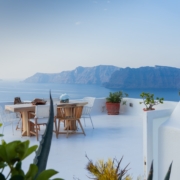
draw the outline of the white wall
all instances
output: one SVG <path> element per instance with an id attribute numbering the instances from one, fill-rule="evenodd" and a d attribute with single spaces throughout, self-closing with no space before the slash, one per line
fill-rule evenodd
<path id="1" fill-rule="evenodd" d="M 106 101 L 105 98 L 95 98 L 94 104 L 92 109 L 91 114 L 97 114 L 106 113 L 106 110 L 105 105 Z"/>
<path id="2" fill-rule="evenodd" d="M 172 176 L 171 180 L 177 180 L 177 177 L 179 178 L 180 175 L 177 176 L 176 171 L 179 173 L 180 161 L 180 119 L 179 121 L 180 106 L 177 102 L 165 101 L 164 103 L 153 107 L 157 110 L 153 111 L 143 112 L 144 105 L 138 103 L 142 101 L 141 99 L 125 98 L 126 102 L 126 106 L 121 104 L 120 110 L 120 114 L 142 115 L 143 119 L 143 154 L 146 165 L 143 165 L 143 161 L 141 166 L 144 166 L 145 176 L 146 177 L 149 171 L 150 165 L 153 159 L 154 160 L 154 164 L 156 168 L 154 180 L 158 180 L 163 179 L 169 165 L 172 160 L 174 161 L 173 165 Z M 106 114 L 106 98 L 96 98 L 94 102 L 94 106 L 93 106 L 91 114 Z M 179 109 L 176 113 L 175 120 L 173 115 L 173 122 L 172 118 L 167 122 L 161 126 L 162 123 L 166 121 L 173 111 L 177 105 L 178 104 Z M 9 104 L 13 104 L 13 102 L 0 102 L 0 105 L 3 106 Z M 157 177 L 157 173 L 158 167 L 160 172 L 159 179 Z M 159 136 L 159 142 L 158 139 L 158 132 L 161 125 Z M 159 165 L 157 164 L 159 160 Z"/>
<path id="3" fill-rule="evenodd" d="M 160 104 L 153 107 L 157 110 L 151 111 L 146 111 L 148 112 L 143 111 L 144 105 L 139 103 L 139 102 L 143 101 L 140 99 L 127 98 L 123 99 L 126 100 L 126 105 L 121 105 L 120 110 L 120 114 L 124 114 L 139 115 L 143 117 L 143 149 L 144 165 L 142 161 L 142 166 L 144 166 L 144 174 L 145 178 L 147 178 L 150 167 L 152 161 L 153 159 L 154 169 L 154 180 L 158 180 L 162 179 L 162 177 L 158 179 L 158 174 L 161 170 L 161 167 L 158 171 L 158 159 L 159 153 L 158 149 L 159 145 L 158 136 L 159 127 L 169 118 L 176 106 L 177 106 L 178 102 L 165 101 L 163 104 Z M 106 101 L 105 98 L 96 98 L 94 104 L 92 111 L 92 113 L 106 113 L 106 110 L 105 105 Z M 180 138 L 179 137 L 179 142 L 180 142 Z M 180 150 L 179 148 L 179 152 L 180 154 Z M 178 142 L 177 140 L 176 143 Z M 170 164 L 169 162 L 168 165 Z M 180 168 L 180 163 L 179 166 Z M 180 143 L 179 144 L 180 147 Z"/>
<path id="4" fill-rule="evenodd" d="M 142 115 L 142 117 L 144 113 L 143 108 L 146 106 L 143 106 L 145 105 L 138 103 L 142 101 L 142 99 L 128 98 L 124 98 L 125 102 L 126 100 L 126 105 L 122 105 L 122 103 L 121 102 L 120 110 L 120 114 L 132 114 Z M 95 98 L 94 105 L 92 109 L 92 114 L 101 113 L 105 113 L 106 111 L 106 98 Z M 168 109 L 174 109 L 177 104 L 177 102 L 168 101 L 164 101 L 164 103 L 153 107 L 157 110 Z M 132 107 L 129 105 L 132 104 Z"/>
<path id="5" fill-rule="evenodd" d="M 173 112 L 170 118 L 163 124 L 161 126 L 159 130 L 159 149 L 158 154 L 159 166 L 159 179 L 164 179 L 165 176 L 168 170 L 170 164 L 173 160 L 173 162 L 171 174 L 171 180 L 175 180 L 180 179 L 180 102 L 179 102 Z"/>
<path id="6" fill-rule="evenodd" d="M 144 112 L 143 121 L 143 149 L 144 165 L 144 169 L 145 175 L 144 173 L 145 178 L 147 178 L 149 171 L 151 163 L 153 160 L 154 170 L 154 175 L 153 180 L 158 180 L 158 138 L 158 131 L 161 124 L 166 121 L 173 111 L 173 109 L 163 109 L 165 110 L 160 110 L 150 111 Z"/>

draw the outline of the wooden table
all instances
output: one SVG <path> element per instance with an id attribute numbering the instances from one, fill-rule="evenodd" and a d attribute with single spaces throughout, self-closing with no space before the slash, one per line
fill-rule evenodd
<path id="1" fill-rule="evenodd" d="M 33 111 L 34 113 L 35 109 L 35 105 L 29 104 L 17 104 L 15 105 L 5 105 L 5 109 L 13 112 L 20 112 L 22 115 L 22 122 L 23 126 L 22 130 L 23 128 L 22 136 L 30 136 L 30 129 L 28 121 L 28 113 L 29 111 Z"/>
<path id="2" fill-rule="evenodd" d="M 5 109 L 13 112 L 20 112 L 22 115 L 22 119 L 23 129 L 22 136 L 28 136 L 32 135 L 30 133 L 30 129 L 28 121 L 28 112 L 31 111 L 35 112 L 35 105 L 29 104 L 17 104 L 15 105 L 5 105 Z M 57 105 L 57 107 L 62 106 L 75 105 L 79 106 L 83 106 L 89 103 L 87 102 L 80 101 L 74 100 L 70 100 L 69 103 L 59 103 L 61 102 L 57 103 L 55 102 Z"/>

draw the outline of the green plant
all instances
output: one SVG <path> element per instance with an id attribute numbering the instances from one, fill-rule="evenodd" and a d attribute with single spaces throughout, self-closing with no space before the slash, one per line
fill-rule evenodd
<path id="1" fill-rule="evenodd" d="M 121 91 L 117 92 L 112 92 L 114 93 L 110 92 L 108 97 L 106 98 L 106 102 L 117 103 L 121 103 L 121 102 L 124 97 L 128 97 L 128 94 Z"/>
<path id="2" fill-rule="evenodd" d="M 163 104 L 164 98 L 159 98 L 158 96 L 155 100 L 154 98 L 154 94 L 142 92 L 140 95 L 142 97 L 143 101 L 144 102 L 140 102 L 141 105 L 142 103 L 146 106 L 146 110 L 152 110 L 154 105 Z"/>
<path id="3" fill-rule="evenodd" d="M 25 158 L 31 154 L 36 150 L 38 146 L 36 145 L 29 147 L 29 142 L 28 140 L 24 142 L 19 141 L 15 141 L 8 143 L 4 141 L 2 141 L 2 145 L 0 145 L 0 167 L 1 171 L 0 174 L 0 178 L 1 180 L 5 180 L 9 178 L 9 180 L 47 180 L 53 176 L 54 175 L 58 173 L 58 172 L 52 169 L 47 169 L 46 171 L 46 165 L 48 158 L 51 143 L 53 128 L 54 115 L 52 98 L 50 93 L 50 98 L 51 102 L 50 107 L 50 114 L 48 124 L 44 135 L 40 143 L 40 145 L 38 151 L 36 152 L 36 156 L 34 160 L 34 164 L 30 164 L 28 172 L 26 173 L 25 174 L 21 167 L 22 163 L 22 162 Z M 7 165 L 8 166 L 10 170 L 6 177 L 3 173 L 4 169 Z M 61 180 L 63 179 L 57 178 L 53 179 L 56 180 Z"/>
<path id="4" fill-rule="evenodd" d="M 120 169 L 120 165 L 123 158 L 120 159 L 120 161 L 117 161 L 117 159 L 108 159 L 107 163 L 102 160 L 98 160 L 94 165 L 93 162 L 86 156 L 89 162 L 88 163 L 86 167 L 86 169 L 93 175 L 92 179 L 91 177 L 89 177 L 90 179 L 99 180 L 132 180 L 132 178 L 128 175 L 127 174 L 127 168 L 129 164 L 123 169 Z M 153 180 L 153 163 L 152 161 L 151 165 L 147 180 Z M 169 167 L 165 177 L 164 180 L 170 180 L 170 176 L 172 167 L 172 162 Z M 136 179 L 139 180 L 143 178 L 139 177 Z M 117 164 L 115 167 L 115 162 L 117 162 Z"/>
<path id="5" fill-rule="evenodd" d="M 27 173 L 24 172 L 21 167 L 22 163 L 22 161 L 36 150 L 38 146 L 36 145 L 29 147 L 29 140 L 23 142 L 19 141 L 15 141 L 8 143 L 7 143 L 3 140 L 2 139 L 2 143 L 0 146 L 0 168 L 1 170 L 0 175 L 0 179 L 3 180 L 7 180 L 9 177 L 9 180 L 36 180 L 34 179 L 39 180 L 44 179 L 42 180 L 47 180 L 54 175 L 58 173 L 58 172 L 52 169 L 45 170 L 40 173 L 35 179 L 35 177 L 38 171 L 38 167 L 34 164 L 30 164 L 29 169 Z M 9 173 L 5 176 L 3 173 L 5 167 L 9 167 Z"/>
<path id="6" fill-rule="evenodd" d="M 91 160 L 88 159 L 89 161 L 86 167 L 86 168 L 93 176 L 93 178 L 88 177 L 91 179 L 100 180 L 131 180 L 131 177 L 125 174 L 128 172 L 127 168 L 129 164 L 123 169 L 120 169 L 120 166 L 122 159 L 121 157 L 120 161 L 117 161 L 118 160 L 114 158 L 112 161 L 112 159 L 108 159 L 107 163 L 102 160 L 97 161 L 94 165 Z M 115 161 L 117 164 L 115 167 Z M 87 155 L 86 157 L 88 158 Z"/>
<path id="7" fill-rule="evenodd" d="M 153 180 L 153 163 L 152 161 L 149 173 L 148 178 L 147 180 Z M 171 163 L 164 179 L 165 180 L 170 180 L 171 169 L 172 167 L 172 163 Z"/>
<path id="8" fill-rule="evenodd" d="M 46 126 L 46 129 L 44 133 L 40 142 L 40 144 L 38 150 L 36 151 L 36 155 L 34 159 L 34 164 L 37 165 L 38 169 L 38 172 L 36 176 L 46 169 L 46 165 L 48 160 L 49 152 L 50 151 L 51 143 L 53 132 L 54 117 L 53 100 L 52 102 L 51 92 L 50 94 L 50 112 L 48 122 Z"/>

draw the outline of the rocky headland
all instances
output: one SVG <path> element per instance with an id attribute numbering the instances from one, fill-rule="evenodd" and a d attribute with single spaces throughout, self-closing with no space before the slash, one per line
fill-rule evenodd
<path id="1" fill-rule="evenodd" d="M 132 68 L 126 67 L 128 68 L 120 68 L 115 66 L 105 65 L 98 65 L 100 66 L 88 67 L 82 67 L 80 66 L 75 69 L 71 71 L 63 71 L 59 73 L 52 74 L 42 73 L 38 73 L 24 80 L 23 82 L 32 83 L 54 83 L 77 84 L 94 84 L 101 85 L 107 88 L 127 89 L 148 88 L 146 89 L 153 88 L 180 88 L 180 69 L 178 68 L 164 66 L 146 67 Z"/>
<path id="2" fill-rule="evenodd" d="M 63 71 L 59 73 L 52 74 L 42 73 L 37 73 L 30 77 L 24 80 L 23 82 L 32 83 L 56 83 L 75 84 L 103 84 L 104 82 L 108 82 L 110 77 L 111 77 L 112 73 L 119 69 L 119 67 L 107 65 L 98 65 L 100 66 L 88 67 L 82 67 L 80 66 L 71 71 Z"/>

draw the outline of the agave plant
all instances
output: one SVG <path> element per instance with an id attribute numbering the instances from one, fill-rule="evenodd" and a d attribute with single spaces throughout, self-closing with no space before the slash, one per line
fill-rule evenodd
<path id="1" fill-rule="evenodd" d="M 149 173 L 148 178 L 147 180 L 153 180 L 153 163 L 152 161 Z"/>
<path id="2" fill-rule="evenodd" d="M 0 146 L 0 170 L 1 168 L 0 176 L 0 180 L 8 180 L 6 179 L 13 180 L 47 180 L 53 176 L 54 175 L 58 173 L 58 172 L 52 169 L 47 169 L 46 171 L 46 166 L 50 149 L 51 144 L 53 120 L 54 120 L 53 109 L 53 105 L 51 95 L 50 96 L 51 101 L 50 110 L 50 115 L 48 124 L 44 135 L 42 139 L 34 161 L 34 164 L 30 164 L 29 169 L 27 173 L 24 172 L 21 166 L 22 165 L 22 161 L 36 150 L 38 146 L 36 145 L 29 147 L 29 143 L 30 144 L 29 140 L 23 142 L 19 141 L 15 141 L 8 143 L 7 144 L 4 140 Z M 3 174 L 4 170 L 7 165 L 9 168 L 9 173 L 6 175 Z M 53 179 L 56 180 L 62 180 L 64 179 L 58 178 Z"/>
<path id="3" fill-rule="evenodd" d="M 170 178 L 171 170 L 172 166 L 172 162 L 170 165 L 167 173 L 164 180 L 169 180 Z"/>
<path id="4" fill-rule="evenodd" d="M 54 115 L 53 103 L 52 98 L 50 93 L 50 113 L 48 121 L 45 132 L 44 133 L 40 142 L 40 144 L 38 150 L 36 151 L 36 155 L 34 159 L 34 163 L 36 166 L 37 164 L 38 170 L 37 176 L 43 171 L 47 168 L 46 167 L 50 150 L 52 137 L 53 131 Z"/>
<path id="5" fill-rule="evenodd" d="M 147 180 L 153 180 L 153 163 L 152 161 L 149 173 L 148 178 Z M 169 167 L 168 171 L 164 179 L 165 180 L 170 180 L 171 169 L 172 167 L 172 162 Z"/>

